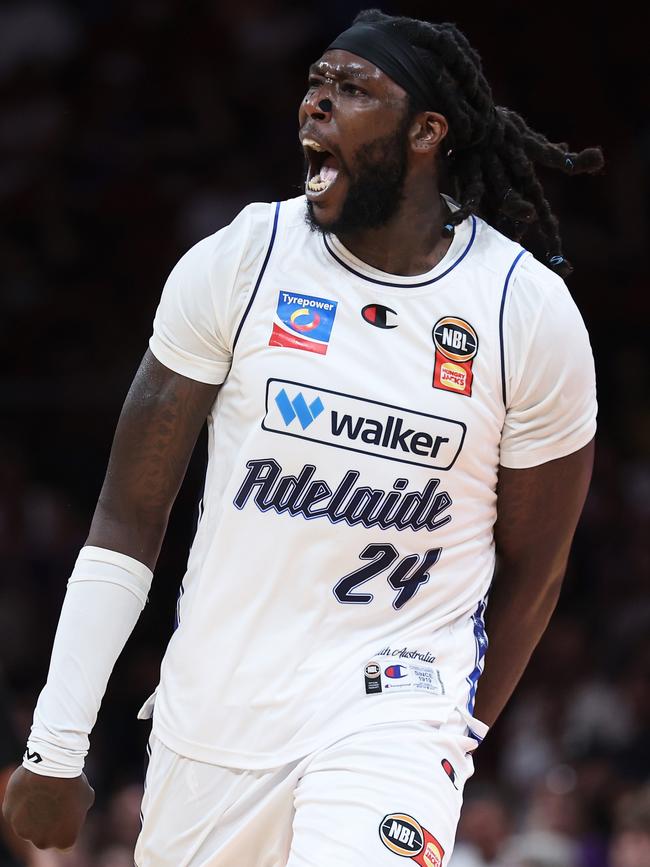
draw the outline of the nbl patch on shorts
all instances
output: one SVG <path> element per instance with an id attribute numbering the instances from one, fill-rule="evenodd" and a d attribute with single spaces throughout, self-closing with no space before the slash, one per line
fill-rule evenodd
<path id="1" fill-rule="evenodd" d="M 327 351 L 336 313 L 337 303 L 328 299 L 293 293 L 281 290 L 278 297 L 277 309 L 275 314 L 269 346 L 289 347 L 324 355 Z"/>
<path id="2" fill-rule="evenodd" d="M 383 818 L 379 827 L 379 836 L 385 847 L 398 856 L 409 858 L 422 867 L 442 867 L 444 855 L 444 849 L 432 834 L 410 815 L 403 813 L 392 813 Z"/>
<path id="3" fill-rule="evenodd" d="M 432 330 L 435 353 L 433 387 L 465 395 L 471 396 L 473 376 L 472 365 L 478 350 L 478 339 L 475 329 L 466 321 L 456 316 L 447 316 L 438 320 Z"/>

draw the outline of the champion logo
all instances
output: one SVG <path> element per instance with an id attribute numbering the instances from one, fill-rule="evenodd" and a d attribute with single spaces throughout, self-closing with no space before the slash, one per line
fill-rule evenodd
<path id="1" fill-rule="evenodd" d="M 456 782 L 456 773 L 454 768 L 450 761 L 446 758 L 441 759 L 441 765 L 444 771 L 449 778 L 453 786 L 457 789 Z"/>
<path id="2" fill-rule="evenodd" d="M 275 402 L 282 416 L 285 425 L 288 426 L 297 418 L 303 430 L 307 429 L 313 422 L 324 410 L 324 406 L 319 395 L 308 404 L 301 391 L 291 401 L 284 388 L 275 396 Z"/>
<path id="3" fill-rule="evenodd" d="M 392 329 L 397 327 L 397 322 L 392 321 L 397 315 L 396 311 L 386 306 L 378 304 L 370 304 L 363 307 L 361 311 L 362 318 L 370 324 L 382 329 Z"/>

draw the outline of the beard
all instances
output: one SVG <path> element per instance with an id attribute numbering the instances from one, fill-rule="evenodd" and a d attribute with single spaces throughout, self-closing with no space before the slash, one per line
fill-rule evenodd
<path id="1" fill-rule="evenodd" d="M 350 171 L 344 166 L 350 180 L 349 188 L 339 215 L 333 222 L 326 226 L 319 224 L 312 202 L 307 201 L 306 221 L 310 229 L 325 234 L 341 235 L 368 229 L 376 229 L 386 225 L 397 212 L 403 199 L 407 168 L 408 141 L 406 133 L 410 123 L 410 117 L 405 117 L 395 132 L 374 141 L 362 149 L 357 156 Z"/>

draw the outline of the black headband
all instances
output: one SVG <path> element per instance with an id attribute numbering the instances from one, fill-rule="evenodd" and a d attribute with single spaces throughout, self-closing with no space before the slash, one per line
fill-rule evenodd
<path id="1" fill-rule="evenodd" d="M 418 56 L 411 44 L 393 27 L 370 23 L 359 23 L 353 25 L 334 39 L 327 50 L 338 49 L 348 51 L 373 63 L 412 96 L 421 107 L 431 109 L 435 107 L 437 86 L 435 74 Z"/>

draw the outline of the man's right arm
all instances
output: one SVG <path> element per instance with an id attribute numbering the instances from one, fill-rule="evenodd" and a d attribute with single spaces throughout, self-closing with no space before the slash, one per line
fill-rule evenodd
<path id="1" fill-rule="evenodd" d="M 215 400 L 219 386 L 196 381 L 173 372 L 162 364 L 147 350 L 127 396 L 117 427 L 106 474 L 86 544 L 94 551 L 101 549 L 131 558 L 153 571 L 162 543 L 171 509 L 181 484 L 199 432 Z M 40 848 L 55 847 L 65 849 L 74 843 L 94 796 L 84 774 L 62 777 L 33 773 L 22 766 L 15 771 L 8 786 L 2 812 L 17 833 Z M 74 630 L 74 608 L 64 624 L 63 615 L 57 633 L 49 677 L 43 695 L 60 678 L 70 690 L 68 672 L 57 670 L 57 645 L 66 647 L 78 659 L 92 659 L 92 693 L 98 696 L 95 708 L 83 707 L 84 719 L 78 720 L 78 729 L 86 738 L 87 718 L 94 719 L 110 673 L 139 613 L 137 601 L 134 616 L 126 623 L 116 623 L 109 627 L 122 634 L 111 636 L 110 648 L 74 646 L 83 640 L 83 622 Z M 97 617 L 101 621 L 103 612 L 89 610 L 94 600 L 92 581 L 69 586 L 66 604 L 72 592 L 85 594 L 82 603 L 84 621 Z M 112 592 L 130 594 L 121 587 L 112 585 Z M 74 728 L 74 720 L 65 719 L 65 729 Z"/>
<path id="2" fill-rule="evenodd" d="M 163 365 L 147 350 L 127 396 L 117 427 L 104 482 L 97 505 L 86 544 L 120 552 L 141 562 L 153 570 L 159 554 L 171 509 L 185 474 L 197 437 L 216 398 L 219 386 L 199 382 L 173 372 Z"/>

